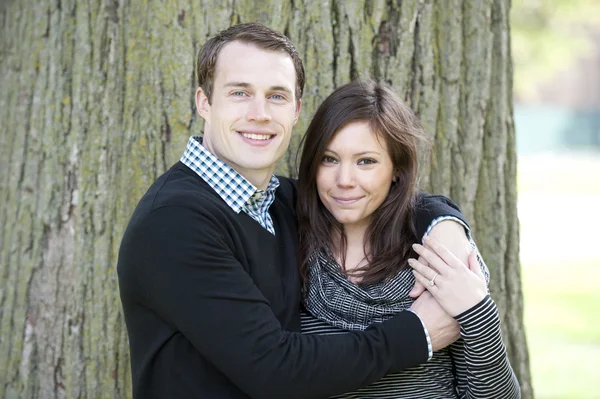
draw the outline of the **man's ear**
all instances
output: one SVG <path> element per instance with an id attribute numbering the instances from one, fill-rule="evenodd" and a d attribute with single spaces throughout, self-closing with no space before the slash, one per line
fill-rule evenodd
<path id="1" fill-rule="evenodd" d="M 196 108 L 197 112 L 206 122 L 210 123 L 209 119 L 210 111 L 211 106 L 208 98 L 201 87 L 198 87 L 196 91 L 195 100 Z"/>
<path id="2" fill-rule="evenodd" d="M 301 99 L 297 101 L 296 108 L 295 112 L 294 125 L 298 122 L 298 120 L 302 106 L 302 101 Z"/>

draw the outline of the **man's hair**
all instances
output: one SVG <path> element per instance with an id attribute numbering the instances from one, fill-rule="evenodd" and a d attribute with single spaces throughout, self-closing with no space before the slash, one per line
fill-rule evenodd
<path id="1" fill-rule="evenodd" d="M 302 61 L 297 51 L 289 39 L 281 33 L 275 30 L 258 23 L 245 23 L 232 26 L 220 32 L 208 40 L 201 48 L 198 53 L 196 63 L 196 77 L 198 86 L 202 88 L 210 103 L 211 100 L 218 56 L 222 48 L 227 44 L 236 41 L 257 46 L 259 48 L 270 51 L 280 51 L 289 55 L 293 62 L 296 73 L 296 100 L 300 100 L 302 97 L 305 79 L 305 74 Z"/>
<path id="2" fill-rule="evenodd" d="M 317 186 L 317 176 L 328 146 L 338 132 L 350 123 L 367 122 L 377 138 L 385 142 L 394 167 L 394 181 L 386 198 L 371 216 L 363 244 L 368 265 L 358 270 L 358 276 L 362 277 L 361 284 L 375 283 L 391 277 L 404 267 L 412 253 L 411 244 L 417 241 L 413 215 L 416 201 L 416 183 L 418 175 L 418 153 L 420 145 L 427 141 L 418 117 L 386 84 L 369 81 L 353 82 L 340 87 L 327 97 L 317 110 L 302 140 L 302 153 L 299 167 L 297 209 L 299 236 L 299 259 L 300 273 L 305 283 L 311 262 L 315 255 L 323 251 L 338 255 L 345 270 L 346 239 L 343 227 L 325 207 L 319 197 Z"/>

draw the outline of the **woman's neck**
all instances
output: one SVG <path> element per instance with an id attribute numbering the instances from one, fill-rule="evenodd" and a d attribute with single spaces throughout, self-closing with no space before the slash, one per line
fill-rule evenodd
<path id="1" fill-rule="evenodd" d="M 337 244 L 336 259 L 341 266 L 342 264 L 342 259 L 345 260 L 344 265 L 344 270 L 349 274 L 349 278 L 352 282 L 357 283 L 360 281 L 360 277 L 352 276 L 352 272 L 357 269 L 366 266 L 366 255 L 365 250 L 368 250 L 368 246 L 366 249 L 364 240 L 366 232 L 366 226 L 344 225 L 343 233 L 344 233 L 346 240 L 346 246 L 344 254 L 340 251 L 344 249 L 340 246 L 341 241 L 341 237 L 336 237 Z"/>
<path id="2" fill-rule="evenodd" d="M 366 232 L 366 227 L 350 225 L 344 225 L 343 229 L 346 239 L 347 245 L 347 249 L 352 247 L 355 248 L 359 247 L 363 249 L 364 243 L 364 239 Z"/>

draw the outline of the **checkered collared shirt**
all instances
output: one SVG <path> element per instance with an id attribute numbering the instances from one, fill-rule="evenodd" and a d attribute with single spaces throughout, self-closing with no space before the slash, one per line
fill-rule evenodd
<path id="1" fill-rule="evenodd" d="M 212 153 L 202 146 L 202 136 L 193 136 L 189 138 L 187 146 L 180 160 L 185 165 L 196 173 L 211 186 L 214 191 L 228 204 L 235 213 L 244 211 L 262 226 L 275 236 L 275 232 L 272 219 L 268 211 L 275 198 L 275 192 L 280 183 L 276 176 L 271 177 L 266 190 L 259 190 L 244 177 Z"/>

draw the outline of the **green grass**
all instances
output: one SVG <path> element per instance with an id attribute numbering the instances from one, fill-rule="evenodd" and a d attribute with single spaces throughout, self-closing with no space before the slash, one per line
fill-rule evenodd
<path id="1" fill-rule="evenodd" d="M 597 231 L 600 218 L 597 212 L 590 214 L 590 204 L 600 204 L 600 156 L 572 156 L 532 157 L 519 160 L 518 189 L 523 198 L 549 200 L 559 211 L 559 218 L 547 218 L 547 209 L 528 206 L 522 209 L 528 213 L 520 215 L 521 223 L 522 271 L 525 309 L 525 324 L 528 340 L 535 399 L 600 399 L 600 242 Z M 589 198 L 585 202 L 577 195 Z"/>
<path id="2" fill-rule="evenodd" d="M 528 339 L 534 388 L 537 399 L 585 399 L 600 398 L 598 379 L 600 371 L 600 291 L 599 260 L 577 264 L 577 272 L 566 273 L 564 264 L 523 265 L 523 282 L 525 299 L 525 322 Z M 584 281 L 577 281 L 582 276 L 589 276 L 590 280 Z M 588 283 L 593 277 L 596 285 Z"/>

